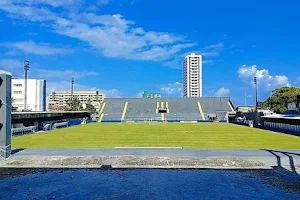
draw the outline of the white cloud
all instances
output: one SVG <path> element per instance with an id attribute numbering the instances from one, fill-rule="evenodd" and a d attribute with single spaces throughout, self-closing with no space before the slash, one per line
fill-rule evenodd
<path id="1" fill-rule="evenodd" d="M 248 67 L 244 65 L 239 68 L 238 72 L 239 76 L 242 80 L 251 84 L 251 85 L 255 84 L 253 82 L 254 77 L 257 77 L 258 85 L 265 90 L 268 91 L 272 90 L 278 87 L 285 86 L 289 86 L 290 84 L 287 76 L 283 75 L 270 75 L 269 70 L 265 69 L 257 69 L 257 65 L 253 65 Z"/>
<path id="2" fill-rule="evenodd" d="M 37 69 L 37 76 L 40 78 L 55 78 L 64 79 L 67 77 L 69 77 L 71 80 L 71 77 L 78 78 L 82 78 L 84 77 L 97 75 L 97 73 L 93 71 L 86 71 L 88 70 L 82 71 L 64 70 L 53 70 L 41 69 Z"/>
<path id="3" fill-rule="evenodd" d="M 120 91 L 117 89 L 98 89 L 94 87 L 85 85 L 79 84 L 75 82 L 74 86 L 74 90 L 101 90 L 99 91 L 106 95 L 105 96 L 105 97 L 112 98 L 117 98 L 121 97 Z M 69 81 L 61 80 L 63 81 L 55 82 L 47 82 L 47 94 L 49 94 L 54 91 L 71 90 L 71 85 Z"/>
<path id="4" fill-rule="evenodd" d="M 208 64 L 212 65 L 216 62 L 213 60 L 203 60 L 202 63 L 204 64 Z"/>
<path id="5" fill-rule="evenodd" d="M 176 83 L 170 83 L 166 85 L 161 86 L 161 88 L 160 88 L 162 92 L 170 95 L 173 94 L 178 94 L 178 93 L 180 94 L 182 92 L 183 88 L 182 84 L 178 82 L 174 82 Z"/>
<path id="6" fill-rule="evenodd" d="M 141 27 L 136 26 L 134 21 L 125 19 L 122 15 L 118 14 L 110 15 L 97 15 L 94 13 L 71 13 L 65 12 L 55 13 L 51 11 L 53 7 L 46 7 L 38 6 L 37 2 L 50 5 L 56 7 L 61 5 L 55 1 L 45 1 L 39 0 L 31 4 L 27 3 L 19 3 L 22 1 L 16 1 L 6 0 L 0 2 L 0 9 L 8 14 L 9 17 L 13 18 L 17 18 L 22 20 L 43 22 L 55 32 L 59 34 L 78 39 L 85 42 L 94 48 L 99 50 L 104 56 L 111 57 L 139 60 L 143 60 L 160 61 L 173 59 L 176 54 L 181 52 L 183 49 L 195 46 L 195 44 L 184 40 L 185 37 L 170 33 L 162 32 L 146 31 Z"/>
<path id="7" fill-rule="evenodd" d="M 0 62 L 0 67 L 4 69 L 11 70 L 18 69 L 22 69 L 24 65 L 22 61 L 11 59 L 1 59 Z"/>
<path id="8" fill-rule="evenodd" d="M 224 48 L 224 44 L 222 43 L 218 43 L 216 44 L 208 45 L 203 48 L 204 50 L 217 49 L 223 49 Z"/>
<path id="9" fill-rule="evenodd" d="M 70 82 L 66 81 L 55 82 L 47 81 L 46 84 L 46 88 L 47 86 L 46 90 L 47 94 L 49 94 L 54 91 L 70 90 L 71 89 L 71 85 Z"/>
<path id="10" fill-rule="evenodd" d="M 72 8 L 72 7 L 81 5 L 83 2 L 83 0 L 23 0 L 22 4 L 23 3 L 25 5 L 30 5 L 28 6 L 35 5 L 44 5 L 51 6 L 56 8 L 57 7 Z"/>
<path id="11" fill-rule="evenodd" d="M 67 70 L 59 70 L 43 69 L 35 67 L 31 68 L 30 71 L 30 77 L 33 78 L 39 78 L 46 79 L 50 78 L 59 79 L 64 79 L 73 77 L 76 78 L 81 78 L 89 76 L 93 76 L 97 75 L 97 72 L 85 70 L 81 71 Z M 4 69 L 9 71 L 13 73 L 16 77 L 19 76 L 23 77 L 23 73 L 24 61 L 17 60 L 11 59 L 0 59 L 0 69 Z M 38 64 L 37 63 L 33 63 L 34 66 L 38 66 Z"/>
<path id="12" fill-rule="evenodd" d="M 229 97 L 230 93 L 230 89 L 225 88 L 220 88 L 216 93 L 215 91 L 214 96 L 219 97 Z"/>
<path id="13" fill-rule="evenodd" d="M 224 48 L 224 44 L 222 43 L 216 43 L 218 44 L 214 44 L 206 46 L 205 46 L 201 52 L 200 53 L 202 56 L 207 57 L 214 57 L 219 56 L 221 52 L 222 52 Z"/>
<path id="14" fill-rule="evenodd" d="M 136 96 L 138 98 L 142 98 L 143 96 L 144 91 L 139 92 Z"/>
<path id="15" fill-rule="evenodd" d="M 27 53 L 38 55 L 49 55 L 64 54 L 68 54 L 72 52 L 72 50 L 65 48 L 60 48 L 54 47 L 49 44 L 45 43 L 36 43 L 32 41 L 25 41 L 23 42 L 10 42 L 0 43 L 0 46 L 3 46 L 9 48 L 13 50 L 13 52 L 20 51 Z"/>
<path id="16" fill-rule="evenodd" d="M 121 94 L 119 90 L 117 89 L 107 89 L 109 90 L 105 89 L 100 89 L 100 90 L 104 95 L 105 93 L 105 97 L 108 98 L 120 98 L 121 96 Z"/>
<path id="17" fill-rule="evenodd" d="M 18 2 L 10 0 L 1 0 L 0 3 L 0 10 L 1 10 L 7 13 L 9 17 L 32 21 L 49 21 L 53 20 L 57 18 L 54 13 L 45 8 L 42 8 L 34 7 L 22 4 L 17 4 L 23 2 Z"/>
<path id="18" fill-rule="evenodd" d="M 99 5 L 105 5 L 109 4 L 111 0 L 98 0 L 97 3 Z"/>
<path id="19" fill-rule="evenodd" d="M 53 81 L 47 81 L 46 86 L 47 84 L 47 93 L 50 94 L 51 92 L 56 91 L 71 90 L 71 81 L 62 80 L 60 81 L 55 82 Z M 95 87 L 79 84 L 75 81 L 74 86 L 74 90 L 93 90 L 97 89 Z"/>
<path id="20" fill-rule="evenodd" d="M 296 79 L 293 84 L 296 85 L 300 85 L 300 76 L 297 78 Z"/>
<path id="21" fill-rule="evenodd" d="M 12 73 L 7 71 L 3 70 L 0 69 L 0 74 L 5 74 L 12 75 Z"/>
<path id="22" fill-rule="evenodd" d="M 204 57 L 215 57 L 220 55 L 220 54 L 224 49 L 224 44 L 222 43 L 218 43 L 214 44 L 205 46 L 200 50 L 196 51 L 189 51 L 182 54 L 181 53 L 181 57 L 184 57 L 189 54 L 193 53 L 200 54 Z M 211 64 L 212 60 L 207 61 L 209 62 L 205 62 Z"/>
<path id="23" fill-rule="evenodd" d="M 183 58 L 175 58 L 175 59 L 164 62 L 163 61 L 163 65 L 174 69 L 182 69 L 183 67 L 183 63 L 182 65 L 183 61 Z"/>
<path id="24" fill-rule="evenodd" d="M 82 40 L 99 50 L 107 57 L 113 57 L 137 60 L 145 60 L 158 61 L 167 60 L 173 57 L 177 53 L 183 50 L 183 49 L 193 47 L 195 43 L 177 43 L 181 41 L 180 36 L 173 36 L 172 34 L 157 32 L 146 32 L 143 34 L 132 32 L 129 26 L 134 23 L 128 20 L 124 20 L 121 15 L 105 16 L 96 16 L 92 14 L 100 25 L 91 27 L 90 25 L 82 23 L 76 23 L 66 20 L 62 22 L 58 21 L 55 27 L 57 33 Z M 91 22 L 95 24 L 95 21 Z"/>
<path id="25" fill-rule="evenodd" d="M 4 0 L 0 2 L 0 10 L 4 11 L 9 17 L 27 21 L 40 22 L 47 25 L 55 33 L 77 39 L 86 43 L 92 47 L 98 50 L 106 57 L 119 58 L 135 60 L 162 61 L 165 66 L 170 66 L 173 68 L 181 68 L 183 57 L 189 53 L 185 50 L 196 46 L 197 44 L 186 40 L 184 36 L 174 34 L 160 31 L 147 31 L 137 25 L 134 21 L 126 19 L 121 14 L 112 14 L 98 15 L 92 12 L 88 13 L 84 12 L 64 12 L 72 2 L 71 0 L 62 1 L 50 0 L 30 0 L 22 1 Z M 48 44 L 36 44 L 29 41 L 24 48 L 25 44 L 19 44 L 18 48 L 23 48 L 20 50 L 28 51 L 40 55 L 42 52 L 47 55 L 54 55 L 57 50 L 60 54 L 72 52 L 68 49 L 52 47 Z M 199 52 L 205 57 L 212 57 L 219 56 L 224 47 L 224 43 L 217 43 L 203 47 Z M 63 12 L 55 13 L 53 7 L 61 7 Z M 204 63 L 213 64 L 213 60 L 204 60 Z M 105 4 L 110 2 L 106 0 L 103 1 L 99 0 L 98 3 Z M 41 51 L 37 50 L 39 46 L 45 47 Z M 83 1 L 79 1 L 76 5 L 83 5 Z"/>

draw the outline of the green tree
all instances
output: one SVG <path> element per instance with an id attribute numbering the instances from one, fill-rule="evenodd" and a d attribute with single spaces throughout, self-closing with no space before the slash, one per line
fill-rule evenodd
<path id="1" fill-rule="evenodd" d="M 294 87 L 289 87 L 285 86 L 287 87 L 283 87 L 275 89 L 272 93 L 273 93 L 272 96 L 267 99 L 263 104 L 264 107 L 268 107 L 272 110 L 277 113 L 283 113 L 288 111 L 287 104 L 288 106 L 288 103 L 296 102 L 297 96 L 298 95 L 300 95 L 300 88 Z"/>
<path id="2" fill-rule="evenodd" d="M 70 111 L 79 111 L 81 107 L 81 105 L 79 99 L 75 98 L 72 100 L 68 100 L 67 103 L 68 107 Z"/>
<path id="3" fill-rule="evenodd" d="M 86 108 L 83 110 L 90 111 L 94 111 L 92 112 L 96 111 L 95 107 L 93 106 L 90 99 L 89 99 L 87 103 L 86 104 Z"/>

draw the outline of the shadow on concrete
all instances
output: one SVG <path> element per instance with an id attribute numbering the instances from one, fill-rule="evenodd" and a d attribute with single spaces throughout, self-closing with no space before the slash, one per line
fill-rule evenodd
<path id="1" fill-rule="evenodd" d="M 295 164 L 294 159 L 294 157 L 299 156 L 300 158 L 300 154 L 291 152 L 282 151 L 266 149 L 260 149 L 266 151 L 270 153 L 276 157 L 277 162 L 277 166 L 273 166 L 273 168 L 278 169 L 284 170 L 290 172 L 289 170 L 285 169 L 282 165 L 281 157 L 280 154 L 281 154 L 288 157 L 289 159 L 289 163 L 291 171 L 291 173 L 292 173 L 296 174 L 300 176 L 300 174 L 297 173 Z"/>
<path id="2" fill-rule="evenodd" d="M 11 151 L 11 155 L 13 155 L 26 149 L 22 148 L 17 148 L 19 149 L 14 149 Z"/>

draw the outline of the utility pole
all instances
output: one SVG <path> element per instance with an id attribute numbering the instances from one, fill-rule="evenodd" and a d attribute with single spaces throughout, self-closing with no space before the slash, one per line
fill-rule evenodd
<path id="1" fill-rule="evenodd" d="M 258 86 L 257 77 L 254 77 L 254 83 L 256 87 L 256 103 L 255 110 L 257 113 L 258 109 Z"/>
<path id="2" fill-rule="evenodd" d="M 74 104 L 73 99 L 74 85 L 74 81 L 75 83 L 74 77 L 72 77 L 71 82 L 71 109 L 73 109 Z"/>
<path id="3" fill-rule="evenodd" d="M 28 73 L 30 66 L 30 62 L 26 60 L 25 59 L 24 64 L 25 77 L 25 81 L 24 88 L 25 86 L 24 91 L 24 109 L 26 112 L 27 108 L 27 79 Z"/>

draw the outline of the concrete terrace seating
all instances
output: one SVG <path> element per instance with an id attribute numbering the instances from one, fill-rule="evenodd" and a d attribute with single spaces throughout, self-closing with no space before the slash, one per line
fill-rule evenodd
<path id="1" fill-rule="evenodd" d="M 124 107 L 126 100 L 121 98 L 107 98 L 106 100 L 105 98 L 106 105 L 103 111 L 104 115 L 102 121 L 110 121 L 121 120 L 122 115 Z"/>
<path id="2" fill-rule="evenodd" d="M 229 98 L 226 98 L 214 97 L 212 98 L 201 98 L 200 100 L 205 117 L 207 119 L 210 114 L 216 114 L 219 118 L 220 120 L 224 120 L 225 117 L 227 112 L 231 112 L 232 111 L 230 108 L 228 104 L 229 100 Z"/>
<path id="3" fill-rule="evenodd" d="M 156 105 L 157 99 L 141 99 L 135 98 L 137 99 L 131 98 L 133 99 L 128 99 L 128 105 L 125 117 L 125 120 L 147 120 L 151 119 L 156 120 L 160 120 L 160 114 L 157 114 L 156 111 Z"/>
<path id="4" fill-rule="evenodd" d="M 205 117 L 205 120 L 209 120 L 209 115 L 216 115 L 220 120 L 224 120 L 227 113 L 232 111 L 231 110 L 228 104 L 230 98 L 209 98 L 203 97 L 205 98 L 167 98 L 153 99 L 131 98 L 109 98 L 105 99 L 106 105 L 103 112 L 104 114 L 102 121 L 112 121 L 121 120 L 122 115 L 124 108 L 125 103 L 128 102 L 128 104 L 124 120 L 129 121 L 143 121 L 151 119 L 154 120 L 162 120 L 162 114 L 156 113 L 157 103 L 158 101 L 160 106 L 162 101 L 165 109 L 166 109 L 166 102 L 168 102 L 169 113 L 164 113 L 164 119 L 168 120 L 191 121 L 203 120 L 198 107 L 198 102 L 200 102 L 202 107 L 203 112 Z"/>
<path id="5" fill-rule="evenodd" d="M 167 102 L 168 102 L 170 112 L 166 114 L 166 119 L 169 120 L 174 120 L 189 121 L 193 121 L 200 120 L 202 119 L 200 114 L 196 99 L 194 98 L 170 98 L 168 99 L 162 99 L 162 101 Z"/>

